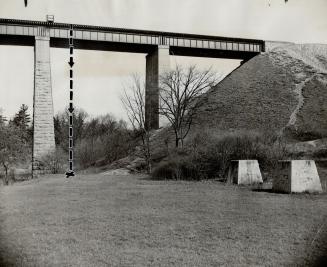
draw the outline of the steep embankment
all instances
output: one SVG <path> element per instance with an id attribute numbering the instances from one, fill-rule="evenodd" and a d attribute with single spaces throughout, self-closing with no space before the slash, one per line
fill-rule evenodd
<path id="1" fill-rule="evenodd" d="M 206 94 L 202 99 L 205 103 L 201 106 L 195 119 L 195 128 L 208 128 L 220 130 L 260 130 L 277 132 L 301 140 L 309 140 L 327 136 L 327 45 L 309 44 L 301 45 L 290 43 L 281 43 L 267 42 L 267 52 L 259 55 L 242 65 Z"/>

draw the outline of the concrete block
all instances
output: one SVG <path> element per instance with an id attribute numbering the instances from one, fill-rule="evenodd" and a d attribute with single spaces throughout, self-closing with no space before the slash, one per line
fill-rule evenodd
<path id="1" fill-rule="evenodd" d="M 228 176 L 228 180 L 241 185 L 249 185 L 254 184 L 263 183 L 263 181 L 258 162 L 257 160 L 235 160 L 237 161 L 232 161 Z"/>
<path id="2" fill-rule="evenodd" d="M 307 192 L 311 193 L 316 192 L 322 192 L 322 188 L 320 180 L 316 166 L 315 161 L 311 160 L 290 160 L 286 161 L 281 161 L 276 175 L 273 182 L 273 191 L 277 192 L 292 193 L 292 192 L 296 193 Z"/>

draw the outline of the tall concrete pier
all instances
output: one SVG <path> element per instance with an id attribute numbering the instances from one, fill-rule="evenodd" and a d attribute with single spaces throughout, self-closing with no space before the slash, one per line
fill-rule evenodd
<path id="1" fill-rule="evenodd" d="M 147 129 L 159 129 L 159 88 L 160 76 L 165 72 L 170 70 L 169 46 L 165 45 L 159 45 L 154 52 L 150 53 L 146 56 L 146 80 L 145 103 L 145 117 L 146 125 L 145 125 Z"/>
<path id="2" fill-rule="evenodd" d="M 51 76 L 50 55 L 50 38 L 44 34 L 44 36 L 35 36 L 35 54 L 34 87 L 33 110 L 33 160 L 32 164 L 33 172 L 41 168 L 40 163 L 46 154 L 52 152 L 55 148 L 54 126 L 53 115 L 54 117 L 53 108 Z"/>

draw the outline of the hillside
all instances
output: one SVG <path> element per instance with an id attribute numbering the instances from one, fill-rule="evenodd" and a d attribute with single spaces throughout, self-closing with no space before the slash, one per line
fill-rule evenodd
<path id="1" fill-rule="evenodd" d="M 201 99 L 203 102 L 198 111 L 187 139 L 191 140 L 195 132 L 210 133 L 216 136 L 224 136 L 224 132 L 230 132 L 242 130 L 259 131 L 281 134 L 286 137 L 290 144 L 287 146 L 287 150 L 295 155 L 302 156 L 309 156 L 313 158 L 326 158 L 327 144 L 327 45 L 308 44 L 304 45 L 286 43 L 268 42 L 267 47 L 267 52 L 261 54 L 245 63 L 231 73 L 214 88 L 206 93 Z M 166 127 L 154 132 L 152 138 L 152 155 L 155 162 L 159 162 L 167 155 L 167 151 L 174 147 L 174 136 L 170 128 Z M 125 168 L 136 171 L 144 163 L 140 158 L 137 152 L 112 164 L 108 168 Z"/>
<path id="2" fill-rule="evenodd" d="M 235 70 L 214 88 L 205 94 L 202 100 L 206 103 L 201 106 L 195 119 L 195 124 L 193 128 L 203 129 L 207 128 L 224 131 L 243 130 L 254 130 L 273 131 L 301 141 L 316 139 L 327 135 L 327 45 L 309 44 L 304 45 L 288 43 L 267 42 L 267 51 L 250 60 Z"/>

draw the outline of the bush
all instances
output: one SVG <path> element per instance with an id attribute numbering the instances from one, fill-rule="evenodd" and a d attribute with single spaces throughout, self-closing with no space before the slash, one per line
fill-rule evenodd
<path id="1" fill-rule="evenodd" d="M 316 159 L 327 158 L 327 149 L 325 148 L 320 150 L 315 151 L 312 153 L 312 157 Z"/>
<path id="2" fill-rule="evenodd" d="M 84 169 L 90 167 L 108 164 L 116 160 L 127 156 L 130 152 L 131 148 L 135 146 L 135 141 L 131 130 L 128 129 L 126 123 L 121 120 L 117 121 L 112 115 L 107 114 L 107 115 L 90 118 L 84 110 L 76 109 L 73 116 L 74 134 L 74 159 L 76 163 L 76 168 Z M 54 119 L 55 135 L 56 144 L 68 153 L 68 142 L 67 133 L 69 122 L 69 114 L 67 111 L 57 114 Z"/>
<path id="3" fill-rule="evenodd" d="M 12 184 L 16 182 L 16 174 L 14 169 L 12 168 L 10 168 L 8 172 L 8 174 L 6 177 L 4 174 L 0 174 L 0 179 L 2 179 L 3 186 L 4 185 L 8 185 Z"/>
<path id="4" fill-rule="evenodd" d="M 60 147 L 57 147 L 55 151 L 48 154 L 42 158 L 40 168 L 46 172 L 54 174 L 63 173 L 65 172 L 65 169 L 67 165 L 68 159 L 68 153 L 64 152 Z"/>
<path id="5" fill-rule="evenodd" d="M 196 134 L 188 141 L 183 149 L 176 150 L 172 151 L 165 161 L 159 164 L 154 170 L 152 174 L 152 178 L 167 179 L 209 179 L 216 178 L 225 179 L 231 160 L 254 159 L 258 160 L 261 167 L 264 172 L 275 167 L 278 161 L 287 155 L 284 143 L 279 139 L 273 136 L 252 132 L 243 132 L 231 133 L 218 136 L 201 132 L 203 133 Z"/>
<path id="6" fill-rule="evenodd" d="M 76 148 L 76 161 L 81 168 L 87 168 L 96 165 L 98 161 L 103 163 L 103 165 L 111 163 L 119 159 L 126 157 L 130 153 L 131 148 L 135 146 L 133 138 L 127 130 L 117 129 L 117 130 L 108 134 L 104 134 L 99 136 L 84 138 L 77 143 Z"/>
<path id="7" fill-rule="evenodd" d="M 181 180 L 179 179 L 188 180 L 197 180 L 201 178 L 201 174 L 197 168 L 197 166 L 194 161 L 190 161 L 189 162 L 188 157 L 177 157 L 173 158 L 170 158 L 166 161 L 161 162 L 153 171 L 152 173 L 152 177 L 156 179 L 170 179 Z"/>
<path id="8" fill-rule="evenodd" d="M 286 137 L 292 139 L 302 142 L 309 141 L 313 140 L 320 139 L 327 137 L 327 132 L 326 130 L 321 128 L 313 129 L 307 129 L 306 127 L 302 127 L 299 129 L 298 129 L 293 126 L 293 127 L 286 128 L 284 132 Z"/>

